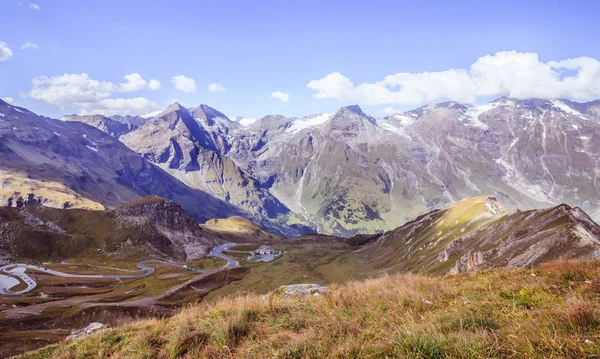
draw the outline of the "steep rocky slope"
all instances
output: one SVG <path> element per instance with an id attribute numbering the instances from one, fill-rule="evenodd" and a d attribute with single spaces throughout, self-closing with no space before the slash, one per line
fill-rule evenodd
<path id="1" fill-rule="evenodd" d="M 357 251 L 357 260 L 358 266 L 384 271 L 453 273 L 467 271 L 473 271 L 497 267 L 518 268 L 528 268 L 554 259 L 600 259 L 600 227 L 583 210 L 564 204 L 546 209 L 508 212 L 494 196 L 483 196 L 464 200 L 424 214 L 398 228 L 383 234 L 376 240 Z"/>
<path id="2" fill-rule="evenodd" d="M 475 106 L 446 102 L 383 118 L 374 118 L 366 114 L 357 106 L 344 107 L 336 113 L 311 116 L 305 118 L 265 117 L 242 129 L 227 155 L 257 178 L 284 204 L 316 225 L 320 232 L 349 236 L 354 234 L 393 229 L 423 211 L 464 198 L 492 193 L 511 209 L 520 208 L 526 209 L 544 207 L 565 203 L 580 207 L 597 218 L 600 205 L 600 188 L 597 182 L 600 151 L 600 125 L 597 102 L 576 103 L 565 100 L 520 100 L 501 98 L 482 106 Z"/>
<path id="3" fill-rule="evenodd" d="M 203 105 L 191 111 L 176 103 L 149 121 L 145 125 L 121 138 L 124 143 L 132 149 L 142 154 L 144 158 L 157 165 L 190 187 L 207 192 L 216 197 L 233 204 L 246 211 L 263 227 L 267 230 L 292 236 L 312 230 L 300 222 L 294 214 L 249 173 L 241 168 L 230 158 L 222 154 L 231 147 L 231 137 L 239 125 L 231 121 L 217 111 Z"/>
<path id="4" fill-rule="evenodd" d="M 152 164 L 111 136 L 88 125 L 78 122 L 65 122 L 42 117 L 24 109 L 10 105 L 0 100 L 0 177 L 2 184 L 0 191 L 0 203 L 7 205 L 40 204 L 60 208 L 83 208 L 98 209 L 115 207 L 150 194 L 155 194 L 176 201 L 198 220 L 203 222 L 211 218 L 235 215 L 248 215 L 236 207 L 199 190 L 187 186 Z"/>
<path id="5" fill-rule="evenodd" d="M 33 260 L 42 261 L 72 258 L 94 258 L 98 257 L 133 261 L 137 258 L 145 259 L 155 257 L 184 262 L 201 258 L 212 248 L 219 244 L 221 240 L 199 227 L 196 221 L 175 203 L 155 196 L 148 196 L 109 211 L 95 211 L 76 209 L 64 210 L 39 206 L 16 208 L 0 207 L 0 264 L 20 260 Z"/>
<path id="6" fill-rule="evenodd" d="M 420 213 L 468 197 L 493 194 L 510 210 L 549 207 L 563 203 L 581 208 L 595 219 L 600 219 L 600 187 L 596 178 L 600 168 L 600 106 L 598 102 L 576 103 L 565 100 L 520 100 L 501 98 L 480 107 L 449 102 L 428 106 L 383 118 L 370 117 L 357 106 L 347 106 L 332 114 L 321 114 L 298 118 L 270 115 L 244 125 L 230 120 L 223 113 L 204 105 L 189 110 L 176 103 L 157 116 L 147 119 L 135 117 L 143 125 L 119 138 L 129 147 L 189 187 L 211 195 L 233 205 L 266 230 L 287 235 L 297 235 L 314 228 L 323 233 L 350 237 L 358 233 L 380 233 L 396 228 Z M 63 202 L 93 208 L 108 204 L 62 183 L 57 175 L 52 186 Z M 13 196 L 13 203 L 30 200 L 19 188 L 19 195 Z M 15 180 L 13 176 L 11 187 L 24 180 L 24 175 Z M 214 218 L 228 217 L 232 213 L 215 213 Z M 124 118 L 112 119 L 125 123 Z M 84 203 L 86 198 L 96 203 Z"/>
<path id="7" fill-rule="evenodd" d="M 70 121 L 81 122 L 97 128 L 102 131 L 107 133 L 114 137 L 118 138 L 136 129 L 139 125 L 124 123 L 105 116 L 99 115 L 89 115 L 85 116 L 75 115 L 71 115 L 69 116 L 64 116 L 59 119 L 62 121 Z"/>

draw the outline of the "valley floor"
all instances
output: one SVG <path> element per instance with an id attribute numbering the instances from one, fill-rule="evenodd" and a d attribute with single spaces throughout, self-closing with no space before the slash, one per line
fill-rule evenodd
<path id="1" fill-rule="evenodd" d="M 51 346 L 23 355 L 19 358 L 201 358 L 205 357 L 254 358 L 274 357 L 279 358 L 381 358 L 390 357 L 415 358 L 600 358 L 600 261 L 561 261 L 544 264 L 533 270 L 497 270 L 443 277 L 431 277 L 411 274 L 395 275 L 331 286 L 323 296 L 283 297 L 276 293 L 267 296 L 253 295 L 239 295 L 190 307 L 171 318 L 146 320 L 127 325 L 82 339 Z"/>
<path id="2" fill-rule="evenodd" d="M 94 264 L 94 260 L 67 260 L 56 263 L 47 262 L 41 265 L 18 263 L 0 266 L 0 324 L 0 354 L 2 358 L 63 340 L 71 330 L 85 324 L 89 320 L 100 320 L 115 324 L 135 318 L 154 316 L 162 317 L 174 314 L 181 305 L 199 301 L 207 294 L 233 280 L 240 280 L 248 269 L 241 268 L 239 261 L 228 255 L 230 248 L 240 245 L 233 243 L 225 243 L 214 248 L 207 258 L 186 264 L 179 264 L 166 260 L 148 259 L 139 262 L 136 269 L 121 269 L 110 266 Z M 256 256 L 250 251 L 233 251 L 241 260 L 254 261 L 258 258 L 268 262 L 276 256 Z M 126 263 L 115 262 L 114 266 L 126 268 Z"/>

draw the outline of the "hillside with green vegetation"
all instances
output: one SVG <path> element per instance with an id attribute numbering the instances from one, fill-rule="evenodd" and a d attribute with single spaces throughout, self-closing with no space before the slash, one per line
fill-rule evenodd
<path id="1" fill-rule="evenodd" d="M 243 295 L 190 307 L 172 318 L 144 320 L 77 340 L 62 343 L 20 356 L 21 359 L 62 358 L 311 358 L 595 358 L 600 356 L 600 261 L 559 261 L 545 264 L 534 270 L 497 270 L 443 277 L 435 277 L 408 274 L 384 276 L 364 281 L 330 286 L 327 292 L 319 296 L 298 297 Z"/>

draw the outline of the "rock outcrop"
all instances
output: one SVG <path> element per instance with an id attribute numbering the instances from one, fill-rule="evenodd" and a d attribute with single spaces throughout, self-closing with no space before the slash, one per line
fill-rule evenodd
<path id="1" fill-rule="evenodd" d="M 77 330 L 73 330 L 70 335 L 65 340 L 69 341 L 86 337 L 92 334 L 96 334 L 110 329 L 109 325 L 97 322 L 93 322 L 84 328 Z"/>
<path id="2" fill-rule="evenodd" d="M 293 284 L 281 286 L 270 295 L 280 295 L 288 297 L 303 297 L 308 295 L 317 296 L 324 294 L 327 290 L 327 288 L 318 284 Z"/>

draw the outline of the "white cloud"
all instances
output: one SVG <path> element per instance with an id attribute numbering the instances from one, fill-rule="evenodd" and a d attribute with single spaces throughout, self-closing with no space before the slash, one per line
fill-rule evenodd
<path id="1" fill-rule="evenodd" d="M 225 91 L 225 88 L 219 83 L 211 83 L 208 87 L 208 91 L 211 92 L 215 93 L 216 92 L 220 92 Z"/>
<path id="2" fill-rule="evenodd" d="M 191 78 L 189 78 L 183 75 L 177 75 L 172 77 L 171 81 L 177 89 L 183 92 L 188 93 L 194 92 L 196 91 L 196 87 L 195 80 Z"/>
<path id="3" fill-rule="evenodd" d="M 160 89 L 161 87 L 161 83 L 158 81 L 154 79 L 151 79 L 148 84 L 149 89 L 154 90 Z"/>
<path id="4" fill-rule="evenodd" d="M 150 89 L 155 90 L 160 88 L 161 84 L 156 80 L 152 79 L 148 82 L 138 73 L 133 73 L 123 76 L 127 82 L 119 84 L 119 92 L 131 92 Z"/>
<path id="5" fill-rule="evenodd" d="M 569 98 L 575 100 L 587 100 L 600 98 L 600 61 L 587 57 L 581 57 L 558 61 L 541 62 L 536 53 L 522 53 L 514 51 L 505 51 L 481 57 L 467 69 L 452 69 L 436 72 L 408 73 L 398 73 L 387 76 L 382 80 L 374 83 L 364 83 L 356 85 L 348 78 L 337 72 L 331 73 L 320 79 L 308 82 L 307 87 L 313 90 L 315 98 L 332 99 L 349 102 L 356 102 L 367 105 L 419 105 L 446 100 L 473 103 L 478 97 L 507 95 L 510 97 L 522 99 L 529 98 Z M 563 70 L 575 71 L 573 75 L 560 77 Z"/>
<path id="6" fill-rule="evenodd" d="M 14 104 L 15 101 L 14 98 L 10 97 L 4 97 L 0 98 L 0 100 L 1 100 L 9 104 Z"/>
<path id="7" fill-rule="evenodd" d="M 390 115 L 402 113 L 403 111 L 400 110 L 390 106 L 389 106 L 382 109 L 381 112 L 383 115 L 388 116 Z"/>
<path id="8" fill-rule="evenodd" d="M 27 42 L 22 45 L 21 45 L 20 49 L 22 50 L 27 49 L 38 49 L 39 47 L 38 45 L 29 41 L 27 41 Z"/>
<path id="9" fill-rule="evenodd" d="M 88 74 L 67 74 L 50 77 L 44 76 L 37 77 L 32 80 L 32 89 L 22 96 L 40 100 L 57 106 L 62 109 L 69 108 L 74 108 L 81 114 L 102 114 L 106 115 L 121 114 L 137 114 L 150 112 L 159 109 L 158 105 L 144 97 L 126 98 L 112 98 L 113 93 L 130 92 L 134 88 L 140 88 L 141 83 L 139 74 L 130 74 L 125 76 L 126 82 L 119 84 L 91 79 Z M 146 84 L 146 89 L 151 85 Z"/>
<path id="10" fill-rule="evenodd" d="M 28 6 L 29 8 L 37 11 L 41 11 L 41 9 L 39 5 L 34 3 L 29 3 Z"/>
<path id="11" fill-rule="evenodd" d="M 277 99 L 278 99 L 283 102 L 288 102 L 290 95 L 286 93 L 284 93 L 280 91 L 276 91 L 271 93 L 271 97 Z"/>
<path id="12" fill-rule="evenodd" d="M 12 51 L 5 42 L 0 41 L 0 61 L 6 61 L 12 57 L 13 53 Z"/>
<path id="13" fill-rule="evenodd" d="M 82 107 L 78 114 L 95 114 L 112 115 L 119 114 L 123 115 L 132 114 L 144 114 L 158 110 L 159 108 L 154 102 L 142 97 L 136 97 L 134 98 L 107 98 L 93 104 L 89 107 L 83 108 Z"/>

